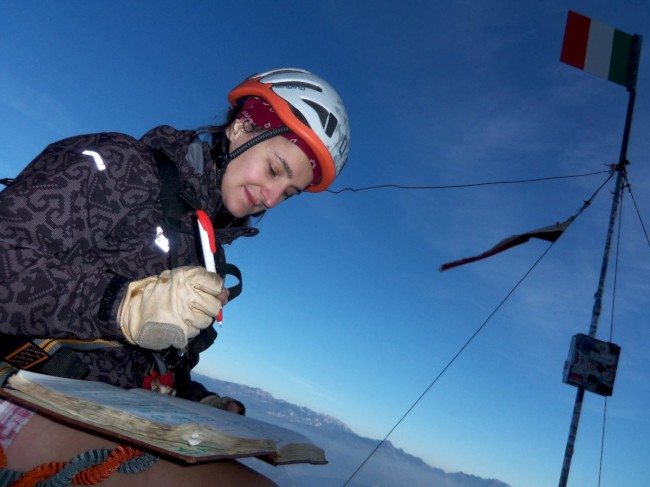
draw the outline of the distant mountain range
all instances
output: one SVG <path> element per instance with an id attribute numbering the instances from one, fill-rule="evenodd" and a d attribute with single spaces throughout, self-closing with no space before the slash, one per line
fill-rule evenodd
<path id="1" fill-rule="evenodd" d="M 292 465 L 273 467 L 256 459 L 242 461 L 267 476 L 283 487 L 341 487 L 347 482 L 350 487 L 511 487 L 499 480 L 482 478 L 460 472 L 449 473 L 429 465 L 420 459 L 395 447 L 387 440 L 350 481 L 349 479 L 380 441 L 359 436 L 338 419 L 276 398 L 260 389 L 194 374 L 194 378 L 204 384 L 209 390 L 241 400 L 246 406 L 248 416 L 287 428 L 304 434 L 325 451 L 329 463 L 323 466 L 303 465 Z"/>

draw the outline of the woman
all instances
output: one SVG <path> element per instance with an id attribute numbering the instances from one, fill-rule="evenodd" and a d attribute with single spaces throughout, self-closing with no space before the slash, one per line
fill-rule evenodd
<path id="1" fill-rule="evenodd" d="M 150 387 L 244 415 L 244 404 L 227 397 L 221 397 L 191 379 L 190 373 L 200 355 L 217 337 L 211 323 L 232 294 L 223 284 L 224 273 L 236 271 L 226 266 L 222 245 L 258 232 L 249 226 L 251 218 L 304 191 L 317 192 L 327 188 L 347 162 L 349 136 L 347 113 L 336 91 L 320 77 L 300 69 L 280 69 L 254 75 L 235 87 L 227 97 L 232 106 L 225 125 L 206 129 L 200 133 L 158 126 L 138 141 L 124 134 L 104 133 L 73 137 L 50 145 L 0 195 L 0 328 L 2 347 L 0 374 L 8 375 L 17 368 L 108 383 L 125 388 Z M 39 455 L 27 446 L 40 429 L 64 428 L 40 416 L 33 416 L 5 401 L 6 417 L 18 418 L 15 429 L 3 439 L 9 467 L 26 465 L 23 456 L 30 451 L 30 462 L 50 461 L 57 454 L 44 448 Z M 217 258 L 222 275 L 205 271 L 196 234 L 196 209 L 209 214 L 219 246 Z M 57 442 L 59 456 L 94 442 L 69 429 L 67 450 Z M 39 339 L 57 339 L 56 346 L 45 350 Z"/>

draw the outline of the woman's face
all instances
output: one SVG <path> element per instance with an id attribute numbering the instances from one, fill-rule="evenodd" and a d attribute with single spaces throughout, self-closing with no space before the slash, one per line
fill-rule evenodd
<path id="1" fill-rule="evenodd" d="M 289 197 L 300 193 L 312 182 L 313 176 L 310 162 L 302 150 L 284 137 L 276 136 L 254 145 L 230 162 L 224 174 L 221 187 L 222 199 L 227 210 L 235 217 L 241 217 L 257 213 L 275 206 Z M 259 132 L 246 132 L 242 121 L 236 120 L 227 130 L 231 152 L 259 134 Z"/>

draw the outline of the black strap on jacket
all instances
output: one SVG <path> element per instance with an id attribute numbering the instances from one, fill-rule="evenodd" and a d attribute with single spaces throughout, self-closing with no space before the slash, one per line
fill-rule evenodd
<path id="1" fill-rule="evenodd" d="M 189 212 L 195 211 L 200 208 L 200 204 L 193 196 L 180 176 L 176 163 L 163 152 L 157 149 L 152 150 L 162 184 L 159 200 L 162 207 L 164 221 L 170 246 L 169 256 L 171 268 L 178 267 L 178 250 L 181 236 L 183 232 L 181 222 L 184 216 Z M 235 265 L 223 262 L 217 265 L 217 273 L 224 277 L 231 275 L 238 279 L 238 283 L 229 288 L 229 302 L 240 295 L 243 287 L 241 272 Z M 198 251 L 197 257 L 202 254 Z"/>
<path id="2" fill-rule="evenodd" d="M 183 216 L 189 212 L 198 210 L 200 205 L 188 191 L 179 173 L 176 163 L 159 149 L 153 149 L 152 150 L 162 184 L 161 192 L 158 198 L 162 207 L 164 222 L 170 249 L 169 254 L 170 264 L 170 268 L 174 268 L 178 266 L 178 251 L 182 229 L 181 223 Z"/>

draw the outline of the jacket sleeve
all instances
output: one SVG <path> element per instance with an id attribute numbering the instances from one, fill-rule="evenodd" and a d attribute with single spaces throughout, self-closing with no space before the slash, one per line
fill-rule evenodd
<path id="1" fill-rule="evenodd" d="M 191 379 L 187 384 L 185 388 L 181 397 L 191 400 L 195 402 L 199 402 L 202 399 L 211 395 L 215 395 L 215 393 L 209 391 L 200 383 Z"/>
<path id="2" fill-rule="evenodd" d="M 38 337 L 121 338 L 114 314 L 107 320 L 99 320 L 98 313 L 106 288 L 116 274 L 126 274 L 125 279 L 140 277 L 116 265 L 122 255 L 128 255 L 138 244 L 125 236 L 122 240 L 118 229 L 141 225 L 149 218 L 160 184 L 148 148 L 130 137 L 122 134 L 103 133 L 76 137 L 52 144 L 26 167 L 11 185 L 0 193 L 0 332 Z"/>

